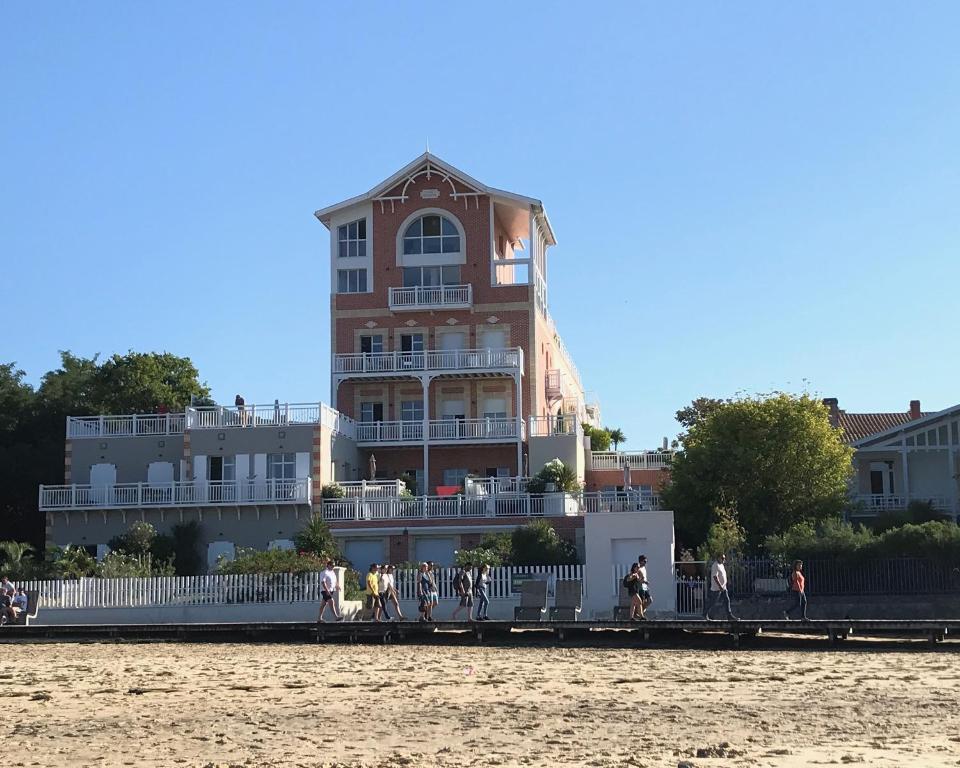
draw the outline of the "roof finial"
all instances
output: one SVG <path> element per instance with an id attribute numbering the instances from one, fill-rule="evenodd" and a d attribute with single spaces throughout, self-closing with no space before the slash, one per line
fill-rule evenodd
<path id="1" fill-rule="evenodd" d="M 429 143 L 429 137 L 427 136 L 425 140 L 425 150 L 426 154 L 430 154 Z"/>

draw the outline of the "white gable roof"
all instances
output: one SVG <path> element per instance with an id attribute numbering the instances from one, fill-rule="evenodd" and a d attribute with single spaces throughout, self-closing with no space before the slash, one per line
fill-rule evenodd
<path id="1" fill-rule="evenodd" d="M 517 207 L 528 207 L 540 217 L 551 246 L 556 244 L 555 236 L 541 200 L 487 186 L 429 152 L 425 152 L 398 171 L 365 193 L 348 199 L 336 204 L 317 210 L 314 214 L 325 226 L 329 227 L 331 216 L 337 212 L 363 202 L 374 200 L 429 164 L 432 169 L 438 170 L 457 180 L 474 191 L 490 196 L 494 201 Z"/>

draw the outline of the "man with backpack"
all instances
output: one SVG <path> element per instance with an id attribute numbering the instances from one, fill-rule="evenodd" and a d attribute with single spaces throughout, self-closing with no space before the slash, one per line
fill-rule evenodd
<path id="1" fill-rule="evenodd" d="M 459 601 L 457 606 L 452 613 L 451 620 L 457 620 L 459 612 L 466 609 L 467 613 L 467 621 L 473 621 L 472 613 L 473 607 L 473 591 L 472 578 L 469 572 L 469 565 L 465 566 L 459 566 L 453 578 L 452 585 L 453 590 Z"/>

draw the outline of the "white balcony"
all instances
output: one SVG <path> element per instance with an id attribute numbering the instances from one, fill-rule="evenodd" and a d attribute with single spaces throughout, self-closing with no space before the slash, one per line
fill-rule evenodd
<path id="1" fill-rule="evenodd" d="M 523 421 L 515 418 L 487 419 L 454 419 L 432 420 L 427 423 L 427 441 L 431 444 L 487 443 L 508 442 L 524 439 L 525 433 Z M 387 445 L 420 444 L 424 443 L 424 426 L 422 421 L 393 421 L 389 422 L 356 423 L 356 441 L 358 445 Z"/>
<path id="2" fill-rule="evenodd" d="M 230 406 L 189 407 L 182 413 L 113 415 L 67 418 L 67 437 L 71 439 L 169 435 L 182 434 L 185 430 L 322 424 L 336 431 L 351 435 L 354 421 L 323 403 L 275 403 L 266 405 L 248 405 L 241 408 Z"/>
<path id="3" fill-rule="evenodd" d="M 312 478 L 243 481 L 203 482 L 182 481 L 158 484 L 144 483 L 131 483 L 97 486 L 82 484 L 52 486 L 41 484 L 39 492 L 39 510 L 44 511 L 87 509 L 166 507 L 229 506 L 269 504 L 309 504 L 311 499 Z"/>
<path id="4" fill-rule="evenodd" d="M 954 515 L 960 512 L 958 505 L 953 499 L 942 496 L 929 496 L 893 494 L 854 494 L 849 498 L 858 508 L 850 512 L 850 517 L 872 517 L 889 512 L 904 512 L 912 501 L 931 502 L 936 512 L 947 515 Z"/>
<path id="5" fill-rule="evenodd" d="M 412 375 L 423 373 L 470 373 L 515 374 L 523 370 L 523 348 L 518 348 L 488 349 L 437 350 L 418 352 L 356 353 L 337 354 L 333 356 L 332 368 L 334 376 L 376 378 Z"/>
<path id="6" fill-rule="evenodd" d="M 442 309 L 469 309 L 472 305 L 472 285 L 459 285 L 396 287 L 389 288 L 389 308 L 394 311 Z"/>
<path id="7" fill-rule="evenodd" d="M 577 435 L 580 430 L 577 417 L 573 414 L 565 414 L 550 416 L 529 416 L 528 434 L 532 437 L 552 437 L 562 435 Z"/>
<path id="8" fill-rule="evenodd" d="M 656 495 L 633 492 L 572 494 L 568 493 L 531 494 L 521 490 L 507 490 L 495 488 L 493 493 L 473 494 L 469 493 L 440 497 L 436 496 L 327 499 L 322 500 L 322 516 L 332 523 L 352 521 L 477 518 L 578 516 L 586 514 L 605 512 L 656 511 L 660 509 L 660 499 Z M 514 488 L 519 489 L 521 484 L 514 482 Z"/>
<path id="9" fill-rule="evenodd" d="M 623 471 L 628 465 L 633 470 L 659 470 L 670 466 L 673 456 L 673 451 L 656 451 L 652 452 L 591 452 L 587 469 L 594 470 L 614 470 Z"/>

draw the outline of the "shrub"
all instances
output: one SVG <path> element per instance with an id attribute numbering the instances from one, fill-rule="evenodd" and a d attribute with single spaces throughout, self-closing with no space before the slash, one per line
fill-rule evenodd
<path id="1" fill-rule="evenodd" d="M 510 561 L 512 565 L 546 565 L 577 564 L 578 558 L 575 545 L 560 537 L 550 524 L 542 520 L 536 520 L 514 530 L 511 535 L 511 557 Z"/>
<path id="2" fill-rule="evenodd" d="M 533 493 L 545 493 L 548 485 L 553 484 L 555 492 L 579 492 L 582 488 L 573 469 L 563 464 L 561 460 L 557 458 L 547 463 L 536 475 L 531 478 L 528 484 L 528 492 Z"/>
<path id="3" fill-rule="evenodd" d="M 593 427 L 587 424 L 582 425 L 584 434 L 590 438 L 591 447 L 591 451 L 596 452 L 603 452 L 610 450 L 611 440 L 610 432 L 605 429 L 597 427 Z"/>
<path id="4" fill-rule="evenodd" d="M 295 535 L 294 542 L 298 551 L 313 555 L 324 562 L 328 559 L 332 559 L 338 562 L 343 559 L 340 549 L 333 537 L 328 525 L 320 515 L 313 515 L 302 530 Z"/>
<path id="5" fill-rule="evenodd" d="M 706 540 L 698 550 L 698 559 L 706 561 L 716 559 L 720 554 L 733 555 L 742 553 L 745 545 L 745 534 L 738 522 L 735 513 L 727 509 L 718 509 L 714 511 L 715 521 L 709 528 Z"/>
<path id="6" fill-rule="evenodd" d="M 222 561 L 218 564 L 217 571 L 222 574 L 241 574 L 298 573 L 319 572 L 325 568 L 325 560 L 312 553 L 278 549 L 265 551 L 241 548 L 237 552 L 233 561 Z"/>
<path id="7" fill-rule="evenodd" d="M 341 499 L 345 497 L 346 493 L 344 488 L 335 482 L 329 484 L 323 485 L 321 489 L 321 497 L 324 499 Z"/>
<path id="8" fill-rule="evenodd" d="M 455 563 L 460 566 L 477 566 L 485 564 L 491 567 L 495 567 L 503 565 L 504 563 L 500 552 L 493 548 L 486 548 L 482 546 L 477 546 L 476 548 L 468 550 L 459 550 L 455 556 Z"/>

